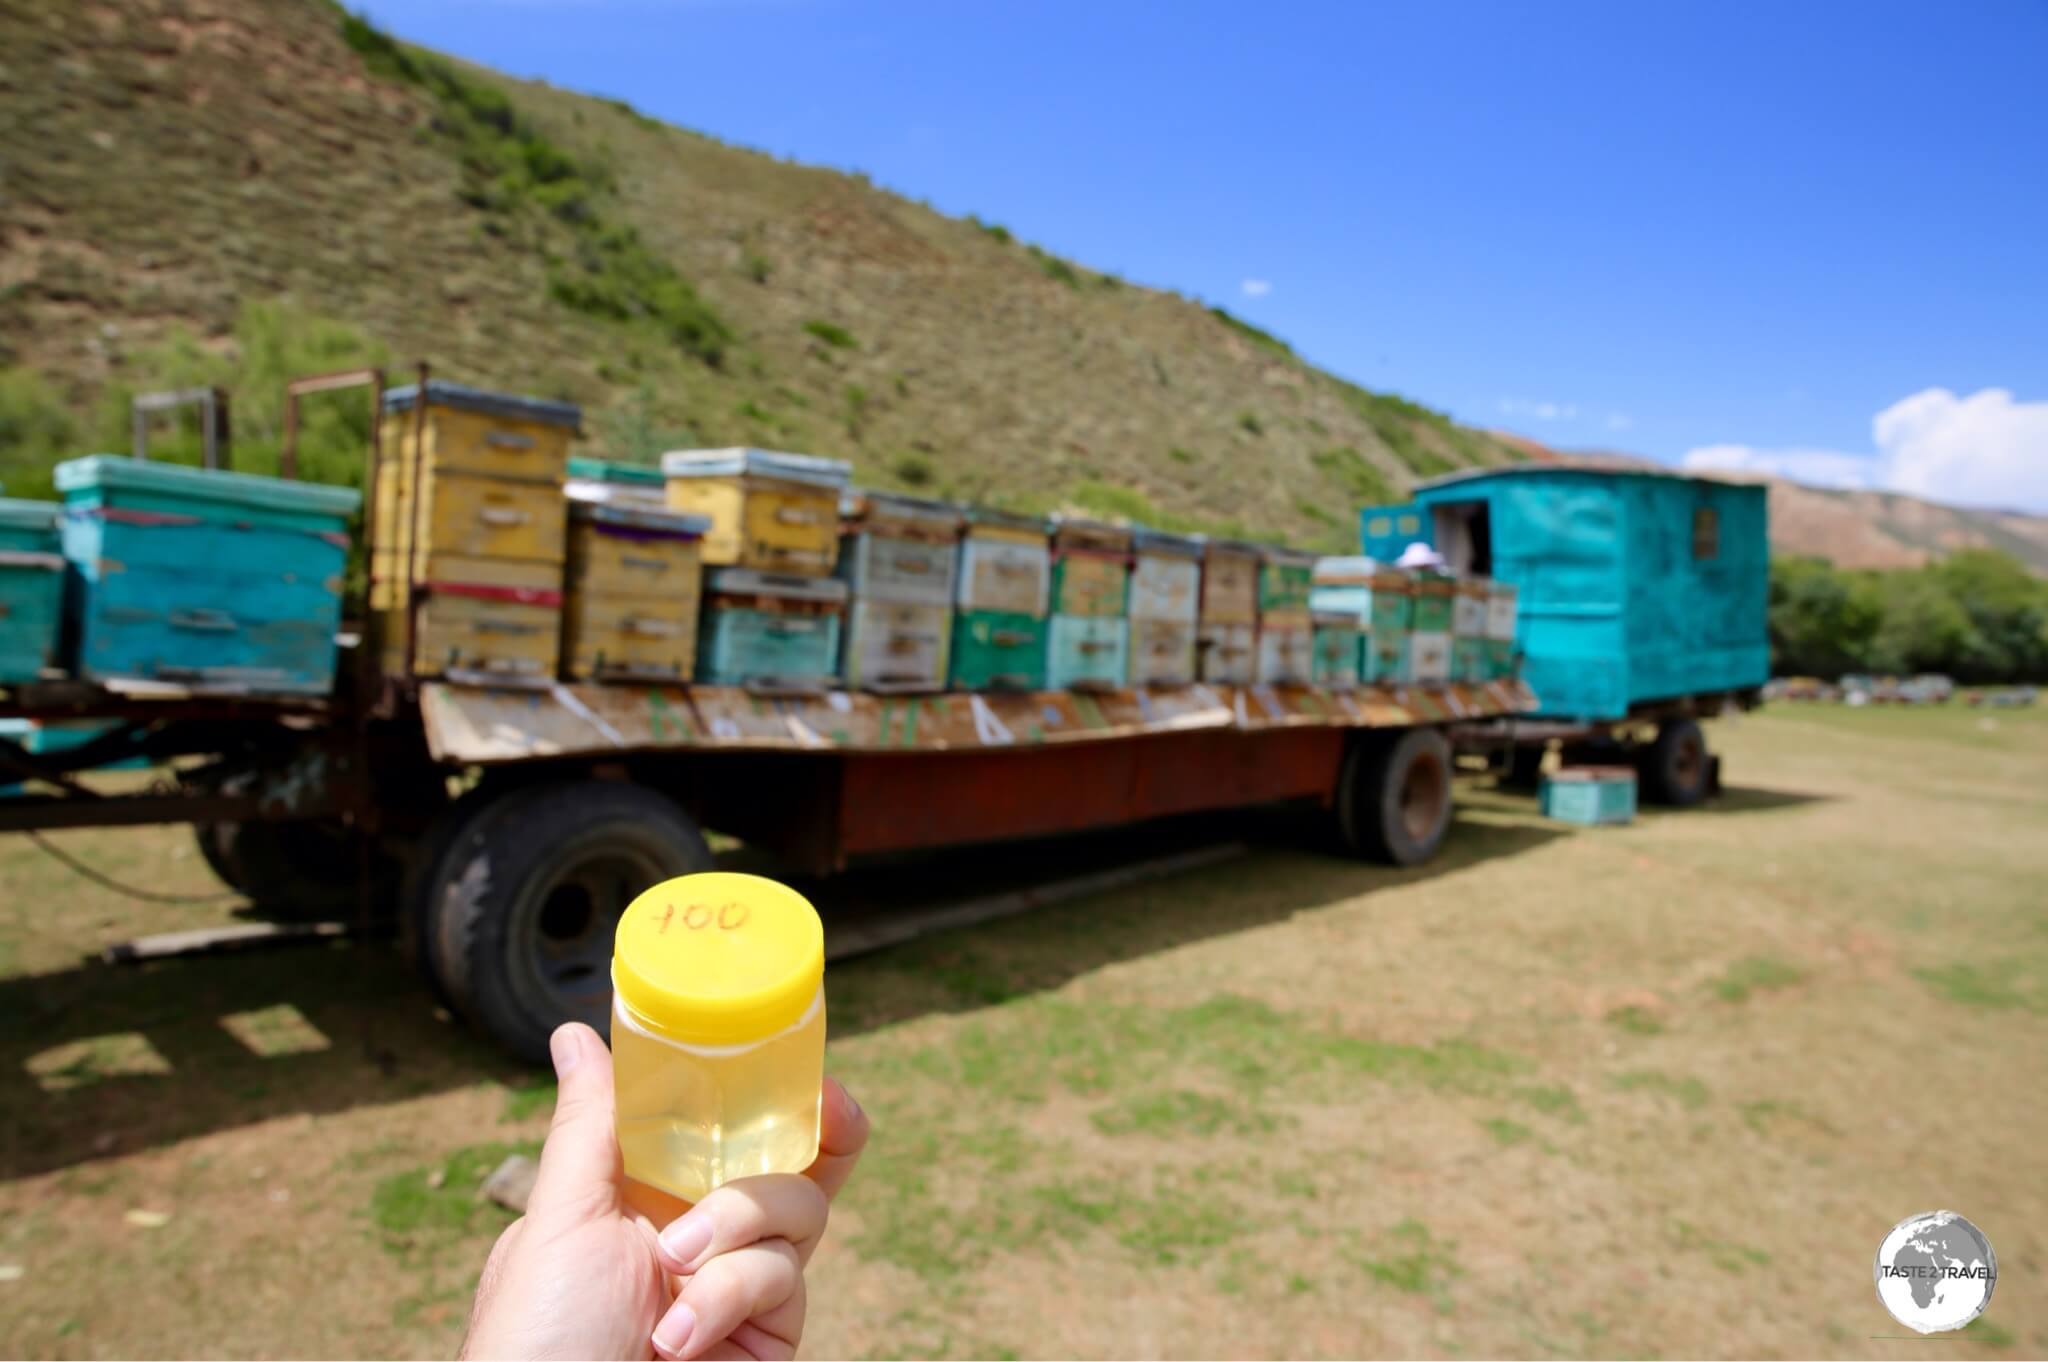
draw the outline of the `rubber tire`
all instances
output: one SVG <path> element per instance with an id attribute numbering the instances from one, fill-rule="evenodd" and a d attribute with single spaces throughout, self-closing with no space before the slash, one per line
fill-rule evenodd
<path id="1" fill-rule="evenodd" d="M 1638 766 L 1644 798 L 1650 802 L 1677 808 L 1692 807 L 1702 802 L 1712 790 L 1713 776 L 1710 758 L 1700 726 L 1693 719 L 1677 719 L 1661 725 L 1654 741 L 1639 754 Z"/>
<path id="2" fill-rule="evenodd" d="M 644 787 L 613 781 L 581 780 L 516 789 L 472 817 L 453 837 L 433 874 L 424 908 L 428 958 L 454 1008 L 511 1054 L 534 1065 L 548 1063 L 548 1038 L 561 1022 L 582 1019 L 606 1035 L 611 1004 L 608 977 L 574 1002 L 551 989 L 539 974 L 537 944 L 552 891 L 566 872 L 601 855 L 639 862 L 632 894 L 670 877 L 713 868 L 713 855 L 695 823 L 670 800 Z M 596 906 L 578 935 L 592 970 L 597 959 L 608 960 L 616 915 Z"/>
<path id="3" fill-rule="evenodd" d="M 201 823 L 193 825 L 194 836 L 200 853 L 210 868 L 226 887 L 246 893 L 245 878 L 239 866 L 232 860 L 232 840 L 233 824 Z"/>
<path id="4" fill-rule="evenodd" d="M 443 1004 L 456 1013 L 464 1011 L 461 1003 L 451 992 L 432 928 L 429 904 L 441 894 L 440 877 L 459 839 L 474 845 L 489 836 L 487 826 L 501 816 L 512 795 L 530 787 L 525 783 L 485 782 L 468 789 L 446 808 L 406 861 L 402 887 L 402 916 L 398 938 L 401 954 L 419 973 Z"/>
<path id="5" fill-rule="evenodd" d="M 1499 788 L 1516 791 L 1533 792 L 1539 788 L 1541 780 L 1541 766 L 1547 751 L 1545 743 L 1519 744 L 1511 748 L 1497 783 Z"/>
<path id="6" fill-rule="evenodd" d="M 257 915 L 268 920 L 291 923 L 354 919 L 360 905 L 361 860 L 352 832 L 343 824 L 325 821 L 251 822 L 212 825 L 221 859 L 234 875 L 221 877 L 248 897 Z M 373 899 L 389 903 L 396 886 L 387 864 L 378 884 L 372 887 Z M 207 858 L 217 872 L 222 868 L 211 856 Z"/>
<path id="7" fill-rule="evenodd" d="M 1432 728 L 1413 728 L 1390 740 L 1356 743 L 1346 757 L 1337 792 L 1337 823 L 1343 842 L 1352 853 L 1383 864 L 1406 866 L 1422 863 L 1437 851 L 1451 820 L 1452 752 L 1443 734 Z M 1417 797 L 1423 801 L 1422 818 L 1411 819 Z M 1421 792 L 1413 788 L 1416 781 L 1435 783 Z"/>

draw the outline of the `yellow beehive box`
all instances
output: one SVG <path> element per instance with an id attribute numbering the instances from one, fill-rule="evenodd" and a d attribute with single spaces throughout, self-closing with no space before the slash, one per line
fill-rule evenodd
<path id="1" fill-rule="evenodd" d="M 500 680 L 545 681 L 553 677 L 561 645 L 561 595 L 557 573 L 550 565 L 531 565 L 536 582 L 546 573 L 552 586 L 485 585 L 455 582 L 434 583 L 405 592 L 400 582 L 383 585 L 383 604 L 373 597 L 372 616 L 385 671 L 404 672 L 408 616 L 417 632 L 413 652 L 413 676 L 467 675 Z"/>
<path id="2" fill-rule="evenodd" d="M 381 458 L 410 468 L 416 459 L 421 467 L 519 480 L 559 483 L 564 477 L 570 442 L 580 425 L 580 409 L 573 404 L 487 391 L 432 379 L 425 386 L 425 409 L 420 411 L 420 384 L 408 385 L 385 392 L 380 443 Z"/>
<path id="3" fill-rule="evenodd" d="M 1257 546 L 1236 541 L 1210 540 L 1205 546 L 1202 576 L 1199 620 L 1204 625 L 1254 625 L 1259 617 L 1259 580 L 1261 551 Z"/>
<path id="4" fill-rule="evenodd" d="M 600 493 L 577 491 L 569 501 L 569 555 L 563 625 L 563 671 L 574 680 L 689 680 L 694 666 L 700 600 L 701 538 L 709 523 L 700 516 L 606 498 Z"/>
<path id="5" fill-rule="evenodd" d="M 426 492 L 423 505 L 415 502 L 408 474 L 387 469 L 377 482 L 372 541 L 378 551 L 387 548 L 401 561 L 410 553 L 414 534 L 418 533 L 420 559 L 442 552 L 476 558 L 497 558 L 561 563 L 565 546 L 565 513 L 560 484 L 517 481 L 446 470 L 430 470 L 424 477 Z M 413 574 L 418 581 L 435 579 L 417 562 Z"/>
<path id="6" fill-rule="evenodd" d="M 839 501 L 851 478 L 851 465 L 843 461 L 748 448 L 673 451 L 662 456 L 668 507 L 706 517 L 711 522 L 702 544 L 705 564 L 811 576 L 830 575 L 836 567 L 839 542 Z"/>

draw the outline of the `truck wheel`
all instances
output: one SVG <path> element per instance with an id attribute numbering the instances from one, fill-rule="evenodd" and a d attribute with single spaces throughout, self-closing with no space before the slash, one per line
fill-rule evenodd
<path id="1" fill-rule="evenodd" d="M 611 1002 L 610 964 L 616 923 L 629 901 L 666 878 L 712 868 L 712 854 L 694 823 L 671 801 L 641 786 L 587 779 L 513 790 L 476 814 L 451 841 L 433 875 L 425 908 L 427 953 L 454 1007 L 516 1056 L 534 1064 L 547 1063 L 549 1035 L 562 1021 L 581 1020 L 607 1035 Z"/>
<path id="2" fill-rule="evenodd" d="M 1448 828 L 1451 811 L 1451 750 L 1443 735 L 1431 728 L 1414 728 L 1389 742 L 1356 744 L 1347 757 L 1337 793 L 1337 818 L 1345 844 L 1353 853 L 1387 864 L 1406 866 L 1422 862 L 1434 853 Z"/>
<path id="3" fill-rule="evenodd" d="M 1498 783 L 1501 788 L 1520 791 L 1534 791 L 1539 787 L 1541 778 L 1541 765 L 1546 753 L 1546 745 L 1541 743 L 1531 744 L 1519 744 L 1511 748 Z"/>
<path id="4" fill-rule="evenodd" d="M 1712 782 L 1711 761 L 1700 726 L 1692 719 L 1677 719 L 1661 725 L 1655 739 L 1639 756 L 1639 771 L 1646 800 L 1674 807 L 1689 807 L 1700 803 L 1709 792 Z"/>
<path id="5" fill-rule="evenodd" d="M 362 867 L 354 832 L 343 823 L 313 820 L 277 822 L 260 821 L 203 825 L 198 829 L 201 852 L 222 880 L 248 897 L 257 915 L 278 922 L 308 922 L 352 918 L 358 909 Z M 372 888 L 373 901 L 389 904 L 394 890 L 388 861 L 375 857 L 381 882 Z"/>
<path id="6" fill-rule="evenodd" d="M 227 888 L 246 892 L 243 873 L 231 858 L 231 843 L 234 824 L 202 823 L 193 825 L 194 836 L 200 853 L 209 867 Z"/>

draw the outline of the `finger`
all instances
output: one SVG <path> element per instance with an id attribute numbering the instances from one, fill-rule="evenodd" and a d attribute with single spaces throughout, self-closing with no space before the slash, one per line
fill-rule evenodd
<path id="1" fill-rule="evenodd" d="M 824 1082 L 819 1154 L 805 1174 L 821 1187 L 828 1199 L 834 1196 L 850 1175 L 869 1137 L 870 1123 L 866 1113 L 838 1081 L 827 1077 Z"/>
<path id="2" fill-rule="evenodd" d="M 552 1034 L 550 1048 L 559 1082 L 557 1103 L 526 1214 L 538 1222 L 558 1223 L 616 1209 L 623 1170 L 614 1128 L 612 1068 L 606 1048 L 594 1030 L 581 1023 L 565 1023 Z"/>
<path id="3" fill-rule="evenodd" d="M 717 1256 L 759 1241 L 780 1239 L 797 1247 L 800 1261 L 806 1261 L 827 1221 L 827 1200 L 821 1188 L 806 1179 L 788 1174 L 767 1174 L 733 1180 L 710 1192 L 690 1211 L 666 1227 L 658 1238 L 663 1269 L 679 1276 L 695 1272 Z"/>
<path id="4" fill-rule="evenodd" d="M 803 1274 L 794 1248 L 787 1240 L 769 1239 L 714 1256 L 683 1284 L 676 1300 L 652 1333 L 653 1347 L 666 1359 L 693 1359 L 711 1351 L 748 1320 L 775 1336 L 800 1336 Z"/>

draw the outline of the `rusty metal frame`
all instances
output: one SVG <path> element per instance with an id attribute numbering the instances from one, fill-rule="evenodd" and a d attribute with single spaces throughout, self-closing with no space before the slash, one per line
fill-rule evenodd
<path id="1" fill-rule="evenodd" d="M 379 442 L 384 374 L 381 368 L 369 367 L 306 376 L 286 381 L 285 388 L 284 430 L 279 467 L 280 476 L 295 480 L 299 417 L 299 398 L 305 396 L 363 386 L 372 388 L 372 417 L 365 494 L 367 506 L 374 493 Z"/>
<path id="2" fill-rule="evenodd" d="M 196 404 L 201 410 L 203 465 L 207 470 L 227 467 L 231 435 L 228 393 L 217 385 L 137 394 L 131 398 L 131 455 L 138 460 L 147 460 L 149 416 Z"/>

